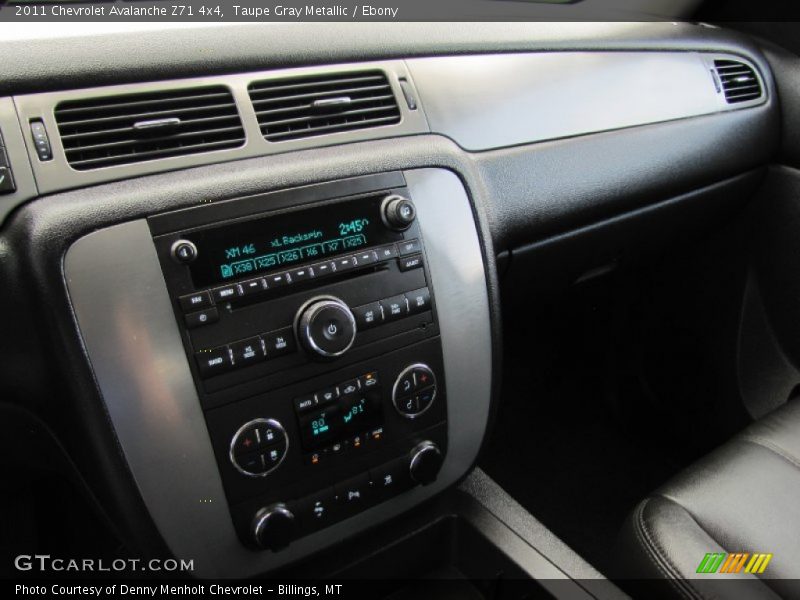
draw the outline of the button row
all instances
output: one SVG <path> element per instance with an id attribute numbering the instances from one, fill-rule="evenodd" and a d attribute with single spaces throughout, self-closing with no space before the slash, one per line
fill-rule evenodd
<path id="1" fill-rule="evenodd" d="M 410 477 L 406 458 L 400 457 L 319 492 L 290 503 L 290 507 L 298 520 L 300 536 L 309 534 L 389 499 L 415 486 Z"/>
<path id="2" fill-rule="evenodd" d="M 296 352 L 296 344 L 292 327 L 287 327 L 282 329 L 259 335 L 250 338 L 196 353 L 195 357 L 201 377 L 206 378 L 220 374 L 235 368 L 240 368 Z"/>
<path id="3" fill-rule="evenodd" d="M 379 382 L 378 372 L 371 372 L 356 378 L 345 381 L 341 383 L 324 388 L 318 391 L 303 395 L 294 399 L 294 404 L 296 412 L 303 413 L 313 409 L 319 406 L 323 406 L 344 397 L 355 395 L 362 391 L 376 389 Z"/>
<path id="4" fill-rule="evenodd" d="M 431 310 L 430 290 L 426 287 L 409 292 L 353 308 L 352 311 L 355 317 L 358 330 L 362 331 L 412 315 Z"/>
<path id="5" fill-rule="evenodd" d="M 332 460 L 339 456 L 351 453 L 359 452 L 373 447 L 384 440 L 384 431 L 382 427 L 377 427 L 368 431 L 354 435 L 318 449 L 311 453 L 305 455 L 304 460 L 308 466 L 315 467 L 326 465 Z"/>
<path id="6" fill-rule="evenodd" d="M 401 270 L 405 271 L 422 266 L 421 245 L 418 238 L 363 251 L 353 255 L 344 256 L 310 265 L 251 279 L 238 283 L 232 283 L 227 285 L 182 296 L 178 299 L 181 308 L 184 312 L 197 311 L 236 299 L 252 297 L 282 287 L 343 272 L 359 267 L 368 266 L 400 257 L 398 263 Z M 195 325 L 214 322 L 208 319 L 201 322 L 196 318 L 192 320 Z"/>
<path id="7" fill-rule="evenodd" d="M 40 161 L 48 161 L 52 159 L 52 151 L 47 132 L 44 124 L 40 119 L 30 121 L 30 128 L 31 134 L 38 157 Z"/>

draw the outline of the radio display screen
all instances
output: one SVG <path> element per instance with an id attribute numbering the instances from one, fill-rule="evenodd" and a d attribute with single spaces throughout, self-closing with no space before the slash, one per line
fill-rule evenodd
<path id="1" fill-rule="evenodd" d="M 380 245 L 402 239 L 402 234 L 389 230 L 381 221 L 380 208 L 383 196 L 330 204 L 246 221 L 222 227 L 198 231 L 184 236 L 198 247 L 197 259 L 189 266 L 193 281 L 197 289 L 274 271 L 285 270 L 300 264 L 317 261 L 342 254 L 355 253 L 363 247 Z"/>

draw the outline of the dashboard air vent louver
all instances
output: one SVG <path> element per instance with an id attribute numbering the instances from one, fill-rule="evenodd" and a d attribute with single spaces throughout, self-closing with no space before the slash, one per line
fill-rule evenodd
<path id="1" fill-rule="evenodd" d="M 714 64 L 727 102 L 731 104 L 754 100 L 762 97 L 762 90 L 757 76 L 752 67 L 740 62 L 729 60 L 715 60 Z"/>
<path id="2" fill-rule="evenodd" d="M 76 170 L 87 170 L 171 157 L 240 147 L 245 142 L 245 134 L 235 101 L 229 89 L 223 86 L 203 87 L 122 95 L 62 102 L 55 108 L 55 118 L 68 163 Z"/>
<path id="3" fill-rule="evenodd" d="M 254 82 L 248 88 L 263 136 L 267 141 L 276 142 L 310 137 L 358 129 L 394 124 L 400 122 L 400 112 L 396 98 L 385 74 L 380 71 L 361 71 L 270 80 Z"/>

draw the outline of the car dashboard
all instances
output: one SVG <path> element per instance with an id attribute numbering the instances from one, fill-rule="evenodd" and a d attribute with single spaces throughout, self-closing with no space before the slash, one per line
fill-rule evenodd
<path id="1" fill-rule="evenodd" d="M 0 276 L 4 325 L 2 378 L 6 403 L 33 413 L 44 438 L 51 438 L 121 539 L 140 551 L 194 559 L 198 577 L 253 577 L 290 567 L 389 524 L 461 487 L 489 440 L 503 382 L 503 330 L 517 325 L 501 319 L 501 281 L 571 282 L 639 251 L 643 243 L 681 230 L 698 217 L 725 214 L 754 183 L 778 147 L 780 112 L 771 63 L 749 37 L 695 23 L 374 24 L 201 26 L 115 34 L 111 53 L 111 35 L 0 41 L 0 125 L 5 163 L 0 169 Z M 587 564 L 529 540 L 551 563 L 527 565 L 542 577 L 591 577 Z M 569 250 L 578 235 L 590 244 L 590 259 Z"/>

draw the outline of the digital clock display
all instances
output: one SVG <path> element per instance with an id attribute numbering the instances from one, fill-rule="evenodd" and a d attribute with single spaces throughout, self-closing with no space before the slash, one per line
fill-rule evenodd
<path id="1" fill-rule="evenodd" d="M 198 247 L 198 256 L 190 269 L 195 286 L 199 288 L 238 280 L 270 272 L 288 269 L 300 264 L 309 264 L 342 254 L 355 253 L 364 247 L 381 245 L 402 239 L 402 235 L 385 228 L 380 215 L 381 196 L 325 205 L 251 220 L 219 228 L 202 230 L 185 236 Z"/>

